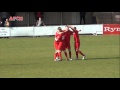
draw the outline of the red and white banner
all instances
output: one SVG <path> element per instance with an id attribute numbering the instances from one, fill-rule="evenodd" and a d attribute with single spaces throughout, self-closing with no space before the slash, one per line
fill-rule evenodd
<path id="1" fill-rule="evenodd" d="M 104 35 L 115 34 L 119 35 L 120 33 L 120 24 L 103 24 L 103 33 Z"/>

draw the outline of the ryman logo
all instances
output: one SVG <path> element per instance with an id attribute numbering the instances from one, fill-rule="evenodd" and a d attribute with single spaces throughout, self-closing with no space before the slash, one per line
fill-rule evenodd
<path id="1" fill-rule="evenodd" d="M 120 28 L 116 28 L 104 27 L 104 31 L 106 32 L 107 31 L 112 32 L 116 31 L 120 32 Z"/>

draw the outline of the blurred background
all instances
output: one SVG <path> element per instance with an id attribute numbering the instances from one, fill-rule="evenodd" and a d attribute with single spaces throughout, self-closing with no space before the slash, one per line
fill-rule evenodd
<path id="1" fill-rule="evenodd" d="M 80 12 L 43 12 L 43 20 L 46 25 L 64 25 L 68 24 L 75 25 L 80 25 Z M 120 24 L 120 12 L 86 12 L 85 19 L 85 24 Z M 16 16 L 23 16 L 23 21 L 19 21 L 15 22 L 15 26 L 31 26 L 35 25 L 36 21 L 34 12 L 16 12 Z M 93 23 L 93 15 L 97 17 L 97 23 Z M 81 24 L 84 24 L 82 20 Z M 1 14 L 3 12 L 0 12 L 0 16 Z M 8 17 L 10 16 L 8 13 Z"/>

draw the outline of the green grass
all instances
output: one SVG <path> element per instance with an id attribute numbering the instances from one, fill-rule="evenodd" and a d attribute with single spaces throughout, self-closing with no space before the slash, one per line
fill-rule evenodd
<path id="1" fill-rule="evenodd" d="M 0 78 L 120 78 L 120 64 L 119 41 L 120 37 L 118 36 L 80 36 L 81 40 L 81 51 L 87 55 L 87 60 L 81 60 L 82 56 L 79 55 L 79 60 L 74 60 L 75 58 L 75 54 L 73 46 L 74 41 L 72 36 L 71 39 L 72 55 L 73 61 L 66 61 L 65 58 L 64 54 L 62 54 L 63 58 L 63 61 L 59 62 L 54 62 L 53 58 L 54 50 L 53 43 L 54 37 L 49 37 L 29 38 L 16 38 L 4 39 L 0 39 Z"/>

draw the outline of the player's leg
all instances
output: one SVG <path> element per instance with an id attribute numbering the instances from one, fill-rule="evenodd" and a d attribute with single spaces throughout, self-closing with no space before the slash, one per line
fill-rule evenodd
<path id="1" fill-rule="evenodd" d="M 54 54 L 54 61 L 57 61 L 58 59 L 58 54 L 57 49 Z"/>
<path id="2" fill-rule="evenodd" d="M 66 61 L 68 61 L 68 56 L 66 50 L 63 50 L 66 58 Z"/>
<path id="3" fill-rule="evenodd" d="M 78 53 L 82 55 L 82 56 L 86 56 L 85 55 L 81 50 L 77 49 Z"/>
<path id="4" fill-rule="evenodd" d="M 78 54 L 77 50 L 75 50 L 76 56 L 76 60 L 78 60 Z"/>
<path id="5" fill-rule="evenodd" d="M 69 53 L 69 60 L 72 60 L 71 55 L 71 49 L 68 49 Z"/>
<path id="6" fill-rule="evenodd" d="M 61 55 L 63 48 L 63 43 L 61 42 L 59 42 L 57 50 L 58 49 L 57 53 L 58 52 L 59 61 L 60 60 L 62 60 L 62 53 Z"/>
<path id="7" fill-rule="evenodd" d="M 58 49 L 58 53 L 59 61 L 62 61 L 62 56 L 61 52 L 63 51 L 59 50 Z"/>
<path id="8" fill-rule="evenodd" d="M 55 59 L 58 60 L 59 59 L 58 55 L 58 51 L 56 50 L 58 50 L 59 42 L 54 41 L 54 46 L 55 50 L 54 57 L 54 61 Z"/>
<path id="9" fill-rule="evenodd" d="M 78 55 L 77 48 L 78 48 L 76 43 L 74 43 L 74 48 L 76 55 L 76 60 L 78 60 Z"/>
<path id="10" fill-rule="evenodd" d="M 77 48 L 76 49 L 77 52 L 83 56 L 82 59 L 85 59 L 85 55 L 80 49 L 79 51 L 80 45 L 80 43 L 76 43 Z"/>
<path id="11" fill-rule="evenodd" d="M 59 59 L 58 52 L 56 54 L 56 59 L 58 60 Z"/>
<path id="12" fill-rule="evenodd" d="M 63 51 L 67 61 L 68 61 L 68 56 L 66 50 L 67 46 L 66 43 L 62 43 L 62 51 Z"/>
<path id="13" fill-rule="evenodd" d="M 71 55 L 71 49 L 70 42 L 68 42 L 68 46 L 69 56 L 69 60 L 72 60 Z"/>

